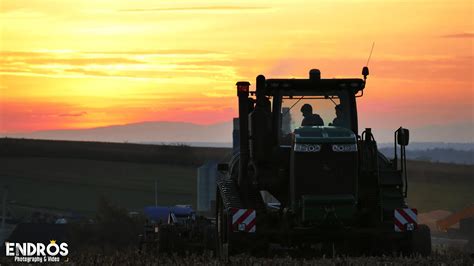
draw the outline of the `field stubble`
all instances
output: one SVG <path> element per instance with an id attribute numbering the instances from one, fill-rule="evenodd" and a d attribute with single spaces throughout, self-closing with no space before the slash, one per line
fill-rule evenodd
<path id="1" fill-rule="evenodd" d="M 165 255 L 141 254 L 131 249 L 121 252 L 117 252 L 105 256 L 98 253 L 84 253 L 70 259 L 72 265 L 473 265 L 474 259 L 470 255 L 457 250 L 436 251 L 433 255 L 428 257 L 414 256 L 409 257 L 397 256 L 357 257 L 336 256 L 336 257 L 295 258 L 287 256 L 263 257 L 255 257 L 243 254 L 235 256 L 231 256 L 228 260 L 224 260 L 213 257 L 210 253 L 202 255 L 196 255 L 192 254 L 184 256 L 175 254 L 171 255 Z"/>

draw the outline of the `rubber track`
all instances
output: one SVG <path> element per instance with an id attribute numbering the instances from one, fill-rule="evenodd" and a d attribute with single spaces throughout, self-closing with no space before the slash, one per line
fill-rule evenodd
<path id="1" fill-rule="evenodd" d="M 244 207 L 240 198 L 240 195 L 236 183 L 235 185 L 235 181 L 226 175 L 221 173 L 218 173 L 216 180 L 216 182 L 222 197 L 224 205 L 226 209 L 231 208 L 240 208 L 238 209 L 244 208 Z"/>

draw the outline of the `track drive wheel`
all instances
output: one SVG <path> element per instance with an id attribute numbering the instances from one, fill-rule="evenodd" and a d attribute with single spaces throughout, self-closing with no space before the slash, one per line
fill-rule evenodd
<path id="1" fill-rule="evenodd" d="M 430 255 L 432 250 L 430 229 L 427 225 L 421 224 L 420 224 L 416 230 L 412 232 L 411 241 L 411 253 L 414 254 L 418 254 L 422 256 L 428 256 Z"/>
<path id="2" fill-rule="evenodd" d="M 161 253 L 167 253 L 172 252 L 173 246 L 172 240 L 173 242 L 172 235 L 172 231 L 170 226 L 166 225 L 161 225 L 159 229 L 158 238 L 158 252 Z"/>
<path id="3" fill-rule="evenodd" d="M 220 194 L 219 188 L 217 188 L 216 195 L 216 235 L 216 256 L 227 260 L 229 254 L 228 227 L 227 215 L 225 211 L 223 200 Z"/>

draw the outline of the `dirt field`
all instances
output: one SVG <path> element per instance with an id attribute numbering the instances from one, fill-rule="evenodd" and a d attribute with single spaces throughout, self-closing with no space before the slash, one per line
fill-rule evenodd
<path id="1" fill-rule="evenodd" d="M 158 186 L 158 202 L 163 205 L 178 204 L 195 204 L 196 168 L 191 166 L 178 166 L 159 164 L 146 164 L 119 162 L 95 161 L 91 160 L 29 157 L 0 158 L 0 176 L 3 183 L 9 185 L 9 199 L 14 201 L 17 205 L 60 209 L 81 212 L 94 212 L 98 198 L 102 196 L 128 209 L 139 209 L 145 206 L 154 204 L 154 185 L 156 179 Z"/>
<path id="2" fill-rule="evenodd" d="M 78 141 L 65 141 L 43 140 L 0 138 L 0 157 L 37 157 L 60 158 L 82 159 L 103 161 L 126 162 L 181 165 L 187 165 L 198 166 L 208 160 L 221 159 L 225 157 L 231 150 L 227 148 L 219 148 L 191 147 L 177 143 L 176 145 L 154 145 L 123 143 L 92 142 Z"/>
<path id="3" fill-rule="evenodd" d="M 415 161 L 410 161 L 407 163 L 409 184 L 408 191 L 408 204 L 416 207 L 419 211 L 424 212 L 439 210 L 457 211 L 474 202 L 474 193 L 472 193 L 474 186 L 474 165 L 460 165 L 444 163 L 435 163 Z"/>

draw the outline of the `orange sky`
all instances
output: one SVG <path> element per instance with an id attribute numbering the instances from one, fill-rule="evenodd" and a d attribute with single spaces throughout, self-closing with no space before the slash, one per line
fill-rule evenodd
<path id="1" fill-rule="evenodd" d="M 361 126 L 389 128 L 466 123 L 474 123 L 473 56 L 473 6 L 471 1 L 250 1 L 111 1 L 0 0 L 0 133 L 69 128 L 84 128 L 144 121 L 183 121 L 205 124 L 228 121 L 236 114 L 235 81 L 249 79 L 252 83 L 260 72 L 268 77 L 306 77 L 309 68 L 320 68 L 324 77 L 359 77 L 362 66 L 366 63 L 372 42 L 377 42 L 369 65 L 371 73 L 365 94 L 359 103 Z"/>

